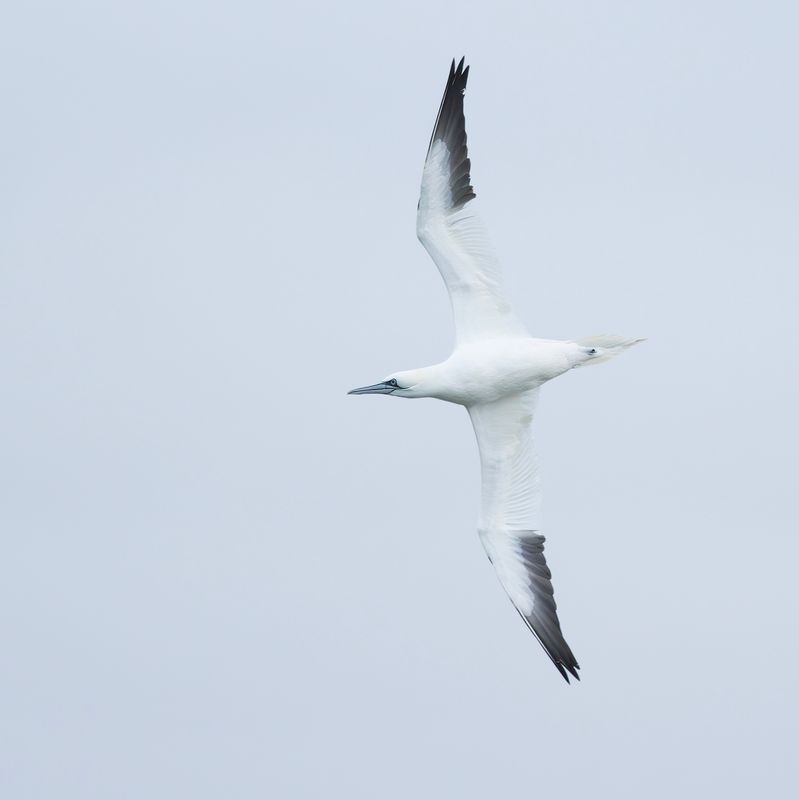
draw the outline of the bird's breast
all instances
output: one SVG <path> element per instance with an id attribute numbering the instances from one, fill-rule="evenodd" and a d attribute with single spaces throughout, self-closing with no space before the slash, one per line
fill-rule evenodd
<path id="1" fill-rule="evenodd" d="M 535 388 L 569 369 L 571 365 L 561 347 L 552 346 L 529 339 L 510 339 L 495 341 L 459 348 L 444 365 L 443 384 L 447 395 L 444 399 L 465 405 L 490 402 L 508 395 Z"/>

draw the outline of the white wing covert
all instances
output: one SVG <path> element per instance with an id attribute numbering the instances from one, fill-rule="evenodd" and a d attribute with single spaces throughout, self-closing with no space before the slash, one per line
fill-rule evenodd
<path id="1" fill-rule="evenodd" d="M 417 217 L 417 235 L 441 273 L 450 295 L 458 343 L 499 336 L 527 336 L 527 331 L 515 316 L 503 293 L 500 267 L 483 225 L 473 208 L 475 195 L 471 182 L 464 112 L 464 96 L 469 70 L 462 59 L 456 69 L 454 59 L 431 139 L 424 168 Z"/>
<path id="2" fill-rule="evenodd" d="M 544 536 L 540 534 L 540 487 L 537 462 L 532 439 L 531 427 L 539 390 L 535 389 L 485 404 L 473 405 L 469 409 L 480 452 L 482 479 L 482 508 L 478 527 L 480 538 L 504 588 L 519 613 L 564 678 L 569 682 L 567 672 L 579 680 L 579 666 L 562 634 L 557 614 L 550 574 L 544 555 Z"/>

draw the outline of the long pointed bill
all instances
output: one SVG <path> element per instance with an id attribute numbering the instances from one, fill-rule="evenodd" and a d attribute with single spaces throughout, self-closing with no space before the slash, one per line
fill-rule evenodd
<path id="1" fill-rule="evenodd" d="M 355 388 L 347 393 L 351 395 L 372 394 L 389 394 L 396 390 L 398 386 L 384 382 L 359 388 Z"/>

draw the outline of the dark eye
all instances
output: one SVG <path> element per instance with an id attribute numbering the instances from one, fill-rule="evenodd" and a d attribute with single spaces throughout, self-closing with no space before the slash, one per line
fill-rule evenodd
<path id="1" fill-rule="evenodd" d="M 595 348 L 592 348 L 587 352 L 592 355 L 597 353 L 595 352 L 597 352 Z"/>
<path id="2" fill-rule="evenodd" d="M 398 384 L 396 379 L 392 379 L 388 381 L 387 384 L 394 387 L 398 387 Z"/>

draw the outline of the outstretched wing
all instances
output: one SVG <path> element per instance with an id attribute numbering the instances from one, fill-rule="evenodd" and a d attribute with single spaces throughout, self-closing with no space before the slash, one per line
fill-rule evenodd
<path id="1" fill-rule="evenodd" d="M 544 536 L 540 534 L 540 487 L 531 429 L 538 393 L 538 389 L 509 396 L 491 403 L 470 406 L 469 410 L 479 446 L 482 472 L 482 508 L 478 527 L 481 540 L 503 586 L 517 610 L 564 678 L 569 681 L 567 672 L 579 680 L 577 661 L 562 634 L 556 610 L 550 572 L 544 556 Z"/>
<path id="2" fill-rule="evenodd" d="M 424 168 L 417 217 L 417 235 L 439 269 L 450 294 L 458 344 L 472 339 L 502 336 L 528 335 L 523 325 L 516 319 L 503 293 L 500 267 L 481 221 L 474 211 L 475 193 L 471 184 L 471 163 L 468 156 L 464 111 L 464 94 L 469 72 L 462 59 L 457 68 L 453 62 L 431 139 Z"/>

